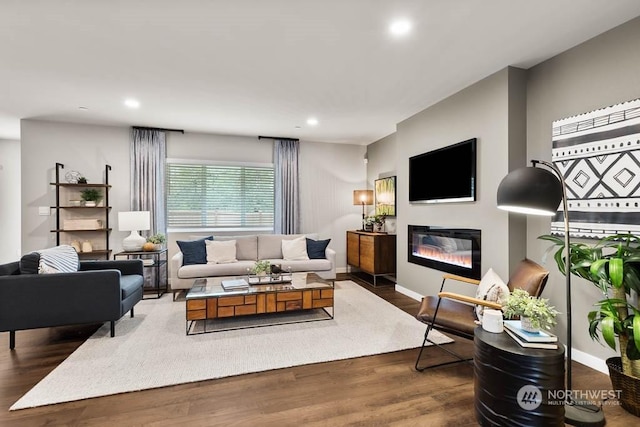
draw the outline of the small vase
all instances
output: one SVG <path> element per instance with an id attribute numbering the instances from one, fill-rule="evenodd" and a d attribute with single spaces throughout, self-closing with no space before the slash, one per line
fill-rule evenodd
<path id="1" fill-rule="evenodd" d="M 375 223 L 374 226 L 374 231 L 377 232 L 383 232 L 384 230 L 384 223 Z"/>
<path id="2" fill-rule="evenodd" d="M 85 202 L 84 206 L 87 207 L 94 207 L 96 206 L 96 202 L 94 201 L 85 201 Z"/>
<path id="3" fill-rule="evenodd" d="M 541 328 L 537 327 L 534 327 L 532 323 L 532 319 L 529 317 L 521 316 L 521 325 L 522 329 L 528 332 L 535 333 L 539 332 Z"/>

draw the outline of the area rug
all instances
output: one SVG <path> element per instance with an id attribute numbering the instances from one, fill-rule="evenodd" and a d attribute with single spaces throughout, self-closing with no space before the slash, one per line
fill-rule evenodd
<path id="1" fill-rule="evenodd" d="M 128 392 L 282 368 L 384 353 L 419 347 L 422 343 L 425 327 L 413 317 L 351 281 L 337 281 L 335 285 L 335 318 L 331 320 L 246 329 L 185 336 L 185 301 L 173 302 L 169 295 L 157 300 L 145 300 L 136 305 L 134 318 L 125 315 L 116 325 L 116 336 L 110 339 L 108 323 L 104 325 L 62 363 L 14 404 L 10 409 L 14 410 Z M 431 339 L 440 343 L 452 342 L 449 338 L 433 330 Z"/>

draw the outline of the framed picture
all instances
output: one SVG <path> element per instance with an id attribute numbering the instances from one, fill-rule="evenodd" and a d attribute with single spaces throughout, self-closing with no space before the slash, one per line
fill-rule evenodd
<path id="1" fill-rule="evenodd" d="M 375 180 L 375 202 L 374 200 L 375 208 L 375 215 L 383 215 L 392 217 L 396 216 L 396 176 L 392 176 Z"/>

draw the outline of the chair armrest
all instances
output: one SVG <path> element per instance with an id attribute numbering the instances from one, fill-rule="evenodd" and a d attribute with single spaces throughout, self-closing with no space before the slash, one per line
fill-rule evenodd
<path id="1" fill-rule="evenodd" d="M 453 274 L 448 273 L 444 273 L 446 274 L 443 274 L 443 279 L 449 279 L 467 283 L 477 285 L 479 285 L 480 281 L 481 280 L 473 279 Z"/>
<path id="2" fill-rule="evenodd" d="M 79 271 L 108 270 L 119 270 L 122 275 L 144 275 L 144 270 L 143 261 L 139 259 L 133 259 L 129 260 L 109 260 L 87 261 L 81 261 Z"/>
<path id="3" fill-rule="evenodd" d="M 486 307 L 500 310 L 502 308 L 501 304 L 495 302 L 489 301 L 484 300 L 469 296 L 450 292 L 441 292 L 437 295 L 441 298 L 450 299 L 467 303 L 475 305 L 481 305 Z"/>

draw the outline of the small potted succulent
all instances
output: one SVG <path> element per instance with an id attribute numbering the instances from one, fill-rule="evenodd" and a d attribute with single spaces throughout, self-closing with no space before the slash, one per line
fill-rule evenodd
<path id="1" fill-rule="evenodd" d="M 84 202 L 84 206 L 89 207 L 95 207 L 98 201 L 102 199 L 102 194 L 99 190 L 91 188 L 86 188 L 81 193 L 81 197 Z"/>
<path id="2" fill-rule="evenodd" d="M 543 298 L 539 298 L 532 296 L 525 290 L 516 288 L 508 297 L 502 307 L 505 317 L 510 318 L 518 316 L 520 317 L 522 328 L 530 332 L 537 332 L 541 329 L 547 330 L 556 324 L 556 317 L 558 313 L 553 306 L 549 305 L 549 301 Z"/>
<path id="3" fill-rule="evenodd" d="M 382 232 L 384 227 L 386 217 L 383 215 L 374 215 L 366 217 L 365 222 L 366 230 L 371 231 Z"/>

